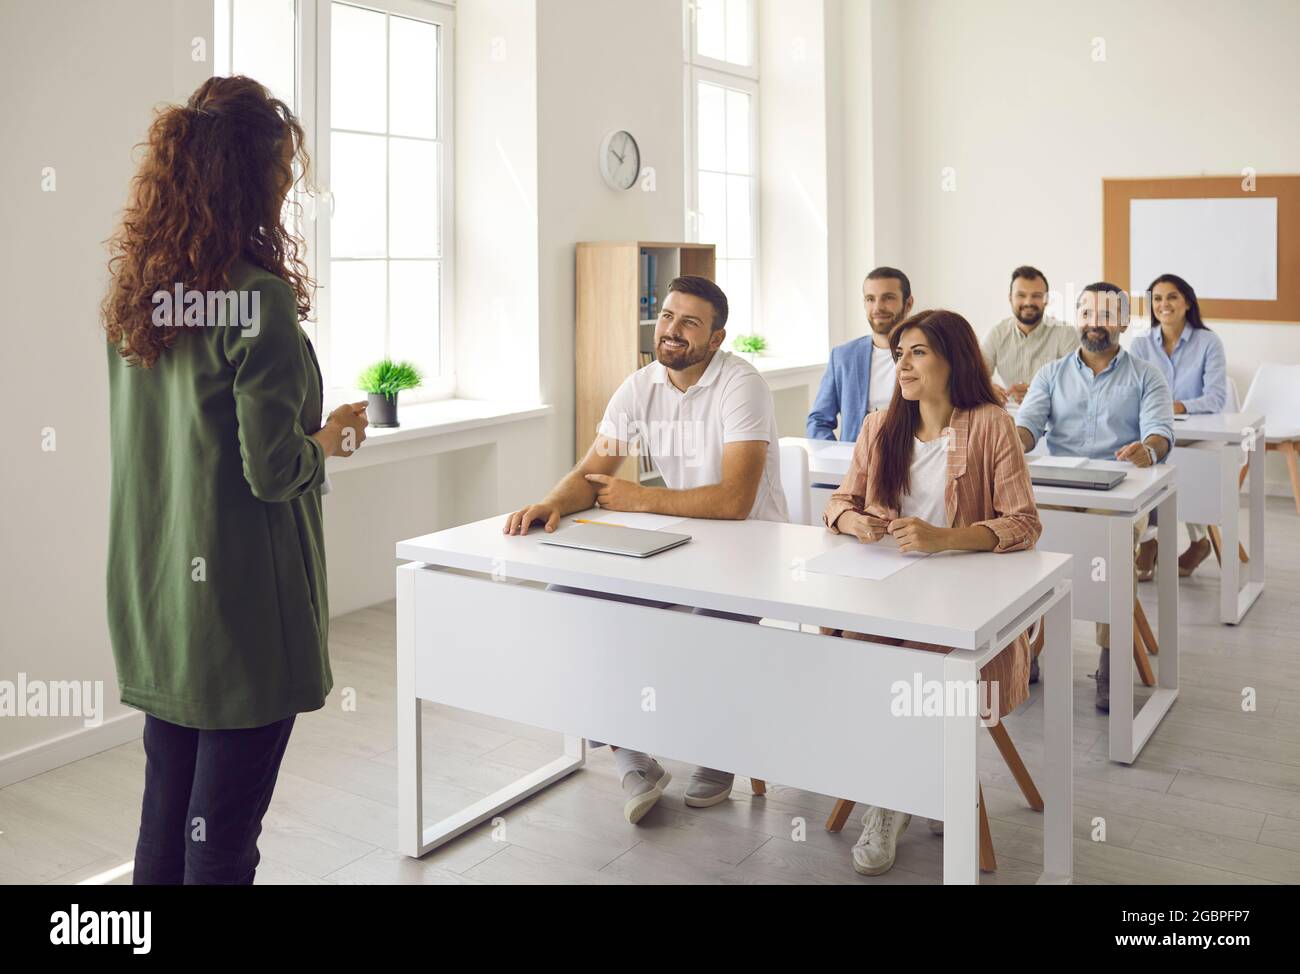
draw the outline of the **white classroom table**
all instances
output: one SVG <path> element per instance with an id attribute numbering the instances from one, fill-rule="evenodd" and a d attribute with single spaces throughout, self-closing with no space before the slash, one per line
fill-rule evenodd
<path id="1" fill-rule="evenodd" d="M 523 537 L 502 535 L 505 514 L 396 544 L 397 558 L 414 560 L 397 568 L 397 682 L 400 849 L 417 858 L 583 766 L 586 739 L 611 741 L 651 753 L 945 821 L 944 883 L 977 883 L 977 712 L 927 718 L 890 715 L 897 681 L 974 686 L 981 666 L 1041 616 L 1046 615 L 1045 652 L 1055 673 L 1070 671 L 1071 558 L 1051 552 L 938 554 L 923 558 L 883 580 L 870 581 L 803 571 L 804 561 L 839 545 L 859 543 L 817 527 L 760 521 L 689 520 L 673 528 L 694 540 L 646 560 L 539 544 L 540 527 Z M 557 731 L 566 736 L 563 756 L 425 829 L 422 808 L 420 701 L 427 700 Z M 1044 882 L 1069 882 L 1072 871 L 1072 702 L 1069 681 L 1054 680 L 1044 688 Z M 543 588 L 550 583 L 796 623 L 865 632 L 955 647 L 944 654 L 608 600 Z M 652 687 L 654 709 L 644 706 Z"/>
<path id="2" fill-rule="evenodd" d="M 1174 426 L 1176 445 L 1167 460 L 1182 470 L 1179 480 L 1179 508 L 1182 521 L 1222 526 L 1219 618 L 1223 624 L 1237 625 L 1262 592 L 1265 584 L 1264 531 L 1265 482 L 1263 445 L 1265 441 L 1264 416 L 1259 413 L 1227 413 L 1176 416 Z M 1240 539 L 1239 520 L 1239 472 L 1243 461 L 1249 464 L 1249 494 L 1248 517 L 1249 545 L 1245 585 L 1237 552 Z"/>
<path id="3" fill-rule="evenodd" d="M 1177 515 L 1176 469 L 1167 463 L 1144 469 L 1122 462 L 1089 460 L 1088 467 L 1125 470 L 1127 479 L 1110 491 L 1079 490 L 1033 485 L 1043 529 L 1035 550 L 1063 552 L 1074 556 L 1073 616 L 1079 620 L 1111 623 L 1111 647 L 1132 647 L 1134 584 L 1132 565 L 1132 523 L 1148 510 L 1159 509 L 1158 615 L 1155 624 L 1159 645 L 1157 686 L 1139 712 L 1134 715 L 1134 692 L 1118 692 L 1118 688 L 1132 687 L 1134 666 L 1131 651 L 1111 652 L 1111 703 L 1108 723 L 1109 759 L 1126 764 L 1132 763 L 1177 696 L 1178 624 Z M 849 466 L 845 444 L 785 436 L 781 445 L 803 445 L 808 452 L 810 480 L 839 483 Z M 1082 507 L 1106 510 L 1107 514 L 1041 510 L 1043 505 Z M 1104 559 L 1105 572 L 1096 571 L 1097 558 Z M 1110 566 L 1122 566 L 1118 572 L 1110 572 Z"/>

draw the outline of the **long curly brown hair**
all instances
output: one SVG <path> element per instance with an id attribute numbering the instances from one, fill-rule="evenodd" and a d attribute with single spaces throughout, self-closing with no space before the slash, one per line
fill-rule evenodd
<path id="1" fill-rule="evenodd" d="M 110 284 L 100 310 L 108 340 L 129 363 L 151 368 L 186 328 L 179 320 L 163 325 L 153 324 L 154 294 L 180 286 L 204 292 L 225 289 L 232 264 L 241 257 L 282 278 L 293 288 L 300 320 L 310 315 L 312 282 L 301 257 L 305 242 L 282 223 L 284 198 L 294 181 L 294 161 L 304 176 L 310 170 L 302 126 L 288 107 L 250 77 L 210 77 L 183 106 L 172 105 L 157 111 L 119 228 L 108 241 Z"/>

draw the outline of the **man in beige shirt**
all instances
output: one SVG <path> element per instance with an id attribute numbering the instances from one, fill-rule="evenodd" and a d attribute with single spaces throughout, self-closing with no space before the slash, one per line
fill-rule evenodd
<path id="1" fill-rule="evenodd" d="M 994 389 L 1005 404 L 1008 399 L 1018 403 L 1022 400 L 1034 375 L 1043 365 L 1077 351 L 1080 343 L 1078 330 L 1064 323 L 1044 316 L 1049 285 L 1045 275 L 1035 267 L 1025 265 L 1013 270 L 1009 294 L 1012 316 L 996 324 L 981 342 L 981 350 L 991 375 L 996 372 L 1003 384 L 994 383 Z"/>

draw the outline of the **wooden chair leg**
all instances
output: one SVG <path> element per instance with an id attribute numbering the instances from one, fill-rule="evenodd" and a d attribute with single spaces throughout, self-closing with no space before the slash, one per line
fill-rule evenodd
<path id="1" fill-rule="evenodd" d="M 1300 513 L 1300 469 L 1297 465 L 1297 441 L 1286 441 L 1281 444 L 1280 448 L 1286 457 L 1297 513 Z"/>
<path id="2" fill-rule="evenodd" d="M 979 788 L 979 867 L 982 872 L 996 872 L 997 866 L 982 791 L 982 784 Z"/>
<path id="3" fill-rule="evenodd" d="M 1249 562 L 1249 557 L 1243 544 L 1239 542 L 1239 559 L 1241 563 L 1245 564 Z"/>
<path id="4" fill-rule="evenodd" d="M 1030 807 L 1036 811 L 1043 811 L 1043 800 L 1007 731 L 1005 724 L 1000 722 L 987 728 L 1000 753 L 1011 772 Z"/>
<path id="5" fill-rule="evenodd" d="M 764 779 L 751 778 L 751 789 L 753 794 L 756 795 L 761 796 L 766 794 L 766 785 Z"/>
<path id="6" fill-rule="evenodd" d="M 835 804 L 831 814 L 826 823 L 826 830 L 830 832 L 840 832 L 844 826 L 855 805 L 853 801 L 838 799 Z"/>
<path id="7" fill-rule="evenodd" d="M 1243 486 L 1247 476 L 1249 468 L 1248 464 L 1243 464 L 1239 473 L 1239 489 Z"/>
<path id="8" fill-rule="evenodd" d="M 1146 649 L 1143 644 L 1141 635 L 1135 624 L 1133 635 L 1133 653 L 1136 667 L 1144 685 L 1149 687 L 1155 685 L 1155 678 Z"/>
<path id="9" fill-rule="evenodd" d="M 1134 614 L 1135 628 L 1140 634 L 1147 650 L 1152 655 L 1158 655 L 1159 647 L 1140 601 L 1135 600 L 1134 607 Z"/>
<path id="10" fill-rule="evenodd" d="M 1222 566 L 1222 540 L 1220 531 L 1217 525 L 1207 525 L 1207 533 L 1212 545 L 1213 552 L 1219 565 Z"/>

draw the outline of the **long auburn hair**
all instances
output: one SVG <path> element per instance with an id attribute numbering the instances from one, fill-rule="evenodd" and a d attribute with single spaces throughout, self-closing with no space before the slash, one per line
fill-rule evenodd
<path id="1" fill-rule="evenodd" d="M 294 290 L 299 320 L 310 315 L 312 282 L 301 256 L 305 242 L 282 223 L 283 187 L 294 182 L 293 161 L 304 176 L 309 166 L 302 126 L 287 105 L 250 77 L 211 77 L 182 105 L 171 105 L 159 110 L 152 122 L 120 225 L 108 242 L 110 285 L 100 308 L 107 339 L 127 361 L 150 369 L 186 328 L 178 318 L 166 325 L 152 324 L 153 294 L 180 286 L 199 291 L 224 290 L 232 264 L 241 256 L 286 281 Z"/>
<path id="2" fill-rule="evenodd" d="M 890 334 L 890 350 L 897 361 L 902 335 L 911 328 L 919 329 L 926 335 L 931 351 L 943 359 L 950 367 L 948 390 L 954 409 L 970 410 L 984 403 L 999 405 L 974 330 L 963 316 L 951 311 L 939 309 L 918 312 L 895 327 Z M 875 453 L 878 464 L 876 502 L 891 508 L 899 508 L 902 495 L 910 491 L 910 469 L 914 445 L 914 435 L 920 424 L 919 402 L 905 399 L 901 393 L 901 386 L 896 382 L 887 413 L 876 434 Z"/>
<path id="3" fill-rule="evenodd" d="M 1209 330 L 1202 320 L 1198 299 L 1193 288 L 1186 280 L 1175 274 L 1167 273 L 1159 276 L 1150 283 L 1146 290 L 1146 296 L 1149 315 L 1149 324 L 1152 329 L 1159 329 L 1160 325 L 1155 319 L 1153 301 L 1153 293 L 1155 286 L 1164 283 L 1173 285 L 1187 302 L 1186 325 L 1193 329 L 1204 329 Z"/>

